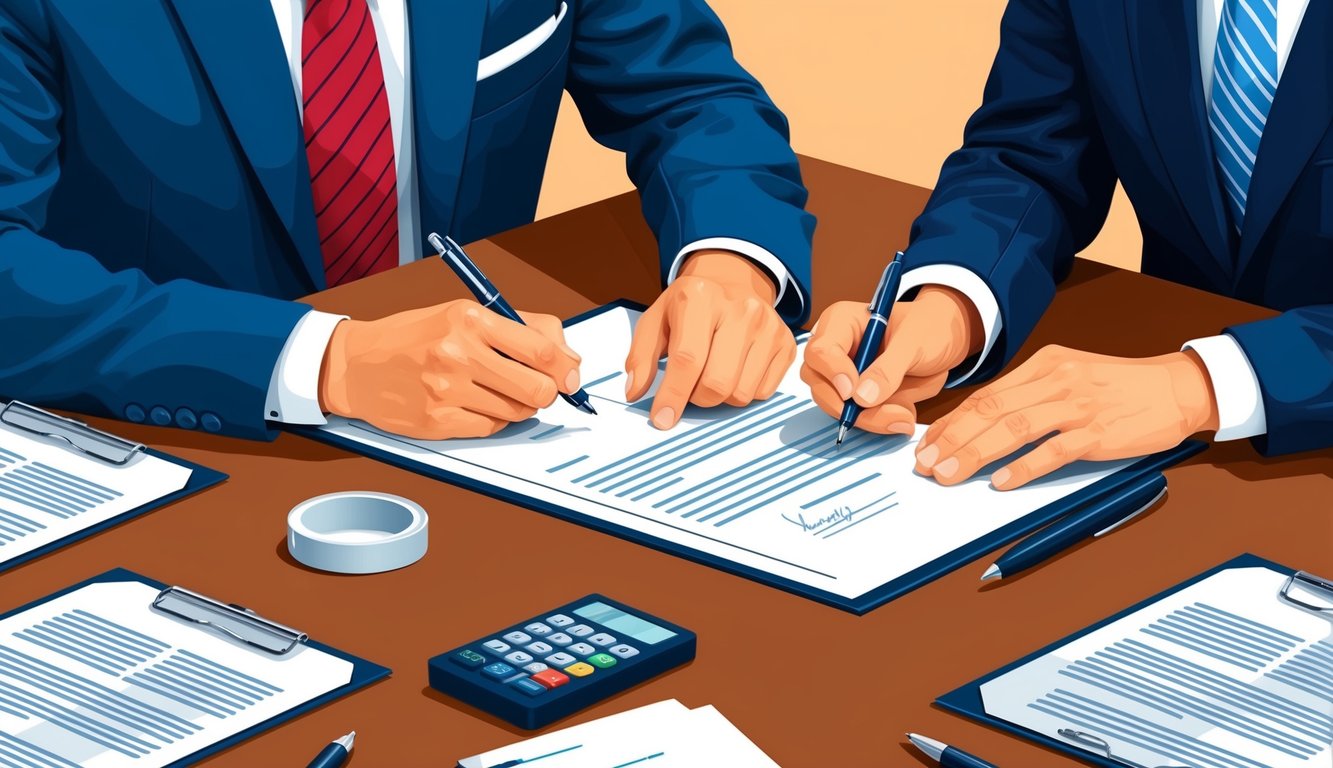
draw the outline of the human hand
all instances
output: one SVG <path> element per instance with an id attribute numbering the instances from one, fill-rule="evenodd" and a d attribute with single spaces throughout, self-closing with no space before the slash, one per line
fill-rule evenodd
<path id="1" fill-rule="evenodd" d="M 552 316 L 521 313 L 527 326 L 509 320 L 469 300 L 457 300 L 432 307 L 408 311 L 373 321 L 345 320 L 336 326 L 321 367 L 319 388 L 321 405 L 326 412 L 363 421 L 396 434 L 422 439 L 490 436 L 510 423 L 525 420 L 553 402 L 558 392 L 571 393 L 579 389 L 579 356 L 565 344 L 560 321 Z"/>
<path id="2" fill-rule="evenodd" d="M 852 357 L 868 324 L 869 310 L 865 303 L 841 302 L 830 306 L 821 316 L 807 345 L 801 373 L 819 407 L 835 419 L 840 417 L 846 400 L 853 398 L 863 409 L 856 421 L 856 428 L 881 433 L 912 434 L 915 428 L 917 403 L 938 394 L 946 383 L 948 372 L 981 348 L 981 322 L 976 310 L 968 299 L 957 291 L 939 286 L 925 286 L 913 301 L 899 302 L 894 306 L 880 354 L 866 371 L 858 375 Z"/>
<path id="3" fill-rule="evenodd" d="M 1047 345 L 1012 372 L 977 391 L 927 430 L 916 450 L 917 470 L 948 486 L 963 482 L 983 467 L 1051 433 L 1056 433 L 1036 448 L 991 474 L 991 485 L 1000 490 L 1014 489 L 1079 459 L 1108 460 L 1140 456 L 1171 448 L 1196 432 L 1218 429 L 1218 411 L 1207 370 L 1195 353 L 1188 351 L 1147 358 L 1120 358 Z"/>
<path id="4" fill-rule="evenodd" d="M 632 402 L 642 397 L 652 386 L 662 354 L 668 353 L 666 372 L 651 408 L 653 425 L 660 429 L 671 429 L 679 420 L 687 403 L 710 407 L 725 403 L 739 407 L 771 397 L 794 359 L 796 350 L 794 337 L 773 308 L 777 290 L 768 274 L 747 259 L 727 251 L 700 251 L 690 256 L 673 282 L 641 317 L 635 331 L 626 363 L 626 398 Z"/>

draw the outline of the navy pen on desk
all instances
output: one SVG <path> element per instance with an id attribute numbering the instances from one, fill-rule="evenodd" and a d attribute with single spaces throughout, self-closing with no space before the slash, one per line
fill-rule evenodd
<path id="1" fill-rule="evenodd" d="M 1152 507 L 1166 492 L 1167 481 L 1163 475 L 1155 472 L 1135 481 L 1126 488 L 1104 499 L 1097 501 L 1019 542 L 997 559 L 983 574 L 982 581 L 1010 576 L 1032 567 L 1069 548 L 1090 536 L 1099 537 L 1117 528 Z"/>
<path id="2" fill-rule="evenodd" d="M 479 303 L 506 318 L 522 325 L 526 325 L 520 316 L 479 268 L 453 239 L 448 237 L 441 238 L 437 233 L 431 232 L 427 239 L 445 262 L 460 277 Z M 571 394 L 560 393 L 561 398 L 578 409 L 593 415 L 597 413 L 590 403 L 588 394 L 582 388 Z"/>
<path id="3" fill-rule="evenodd" d="M 356 733 L 352 732 L 334 741 L 324 748 L 306 768 L 340 768 L 346 761 L 354 745 Z"/>
<path id="4" fill-rule="evenodd" d="M 911 743 L 933 760 L 937 761 L 944 768 L 998 768 L 993 764 L 985 761 L 961 750 L 933 739 L 916 734 L 908 733 L 907 737 Z"/>
<path id="5" fill-rule="evenodd" d="M 885 268 L 869 307 L 870 316 L 866 329 L 860 341 L 854 361 L 857 372 L 862 373 L 868 368 L 877 355 L 888 327 L 889 317 L 900 286 L 904 254 L 899 250 Z M 862 409 L 853 399 L 847 399 L 842 411 L 835 445 L 841 446 L 847 432 L 854 424 Z"/>

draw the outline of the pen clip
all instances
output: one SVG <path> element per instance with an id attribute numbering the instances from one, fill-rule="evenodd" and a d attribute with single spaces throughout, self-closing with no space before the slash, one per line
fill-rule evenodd
<path id="1" fill-rule="evenodd" d="M 1150 768 L 1115 755 L 1109 742 L 1101 737 L 1081 731 L 1068 728 L 1061 728 L 1056 732 L 1062 737 L 1079 745 L 1087 750 L 1100 752 L 1105 758 L 1133 768 Z M 1180 765 L 1168 766 L 1162 765 L 1153 768 L 1195 768 L 1192 766 L 1184 766 Z"/>
<path id="2" fill-rule="evenodd" d="M 1163 487 L 1153 498 L 1128 515 L 1107 527 L 1093 534 L 1094 539 L 1110 533 L 1135 519 L 1156 505 L 1167 494 L 1167 488 Z"/>
<path id="3" fill-rule="evenodd" d="M 1317 613 L 1326 614 L 1333 613 L 1333 582 L 1305 571 L 1296 571 L 1288 577 L 1279 593 L 1281 599 L 1300 608 Z M 1294 596 L 1293 591 L 1298 587 L 1303 591 L 1324 593 L 1328 599 L 1323 605 L 1307 602 Z"/>
<path id="4" fill-rule="evenodd" d="M 897 251 L 894 257 L 883 271 L 868 307 L 871 313 L 883 319 L 882 314 L 885 301 L 885 294 L 891 281 L 891 276 L 896 269 L 901 269 L 904 256 L 903 251 Z"/>
<path id="5" fill-rule="evenodd" d="M 178 586 L 171 586 L 160 591 L 151 604 L 151 608 L 191 623 L 207 627 L 243 643 L 277 656 L 284 655 L 309 638 L 306 633 L 269 620 L 242 606 L 223 603 Z"/>
<path id="6" fill-rule="evenodd" d="M 69 448 L 107 463 L 118 466 L 126 465 L 136 454 L 146 450 L 146 446 L 97 429 L 79 421 L 58 415 L 16 400 L 12 400 L 0 408 L 0 423 L 37 435 L 65 443 Z"/>

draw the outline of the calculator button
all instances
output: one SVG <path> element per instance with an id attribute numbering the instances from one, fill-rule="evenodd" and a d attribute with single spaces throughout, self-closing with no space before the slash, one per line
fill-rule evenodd
<path id="1" fill-rule="evenodd" d="M 575 657 L 563 652 L 559 652 L 545 658 L 545 662 L 552 667 L 563 667 L 578 661 Z"/>
<path id="2" fill-rule="evenodd" d="M 524 631 L 536 637 L 541 637 L 550 634 L 553 630 L 546 624 L 535 622 L 524 627 Z"/>
<path id="3" fill-rule="evenodd" d="M 484 646 L 491 651 L 497 654 L 505 654 L 511 650 L 511 646 L 502 641 L 497 639 L 493 639 L 484 643 Z"/>
<path id="4" fill-rule="evenodd" d="M 552 646 L 544 642 L 535 642 L 525 647 L 528 652 L 537 656 L 542 656 L 551 653 L 554 649 Z"/>
<path id="5" fill-rule="evenodd" d="M 487 662 L 486 657 L 481 654 L 474 651 L 465 649 L 457 652 L 450 656 L 451 660 L 460 665 L 470 669 L 474 669 L 483 665 Z"/>
<path id="6" fill-rule="evenodd" d="M 521 631 L 515 631 L 504 635 L 503 639 L 508 642 L 515 645 L 522 645 L 531 642 L 532 640 L 531 636 Z"/>
<path id="7" fill-rule="evenodd" d="M 580 662 L 564 668 L 565 673 L 573 677 L 585 677 L 594 673 L 595 668 L 587 663 Z"/>
<path id="8" fill-rule="evenodd" d="M 627 659 L 639 654 L 639 650 L 627 644 L 619 644 L 608 649 L 609 653 L 621 659 Z"/>
<path id="9" fill-rule="evenodd" d="M 573 638 L 567 634 L 562 632 L 553 634 L 546 637 L 546 641 L 558 647 L 563 647 L 568 645 L 573 642 Z"/>
<path id="10" fill-rule="evenodd" d="M 594 630 L 589 626 L 580 624 L 576 626 L 568 628 L 566 632 L 573 637 L 582 638 L 594 634 Z"/>
<path id="11" fill-rule="evenodd" d="M 618 642 L 617 638 L 605 633 L 598 633 L 588 637 L 588 642 L 600 647 L 606 647 L 614 645 Z"/>
<path id="12" fill-rule="evenodd" d="M 574 620 L 562 614 L 558 614 L 547 618 L 546 623 L 557 628 L 563 628 L 574 624 Z"/>
<path id="13" fill-rule="evenodd" d="M 540 662 L 534 662 L 523 666 L 523 670 L 530 674 L 534 674 L 545 671 L 550 668 L 548 665 Z"/>
<path id="14" fill-rule="evenodd" d="M 605 669 L 613 666 L 618 662 L 615 657 L 605 653 L 598 653 L 587 658 L 588 663 L 598 668 Z"/>
<path id="15" fill-rule="evenodd" d="M 537 696 L 545 693 L 548 689 L 544 686 L 534 681 L 533 679 L 524 677 L 513 681 L 509 684 L 515 688 L 530 696 Z"/>
<path id="16" fill-rule="evenodd" d="M 569 653 L 581 656 L 586 656 L 596 652 L 596 648 L 586 643 L 576 643 L 569 646 L 565 649 Z"/>
<path id="17" fill-rule="evenodd" d="M 533 662 L 534 657 L 521 651 L 514 651 L 504 657 L 506 662 L 516 667 L 520 667 L 526 664 Z"/>
<path id="18" fill-rule="evenodd" d="M 496 662 L 483 667 L 482 672 L 489 677 L 502 680 L 510 677 L 516 672 L 515 668 L 505 663 L 500 662 Z"/>
<path id="19" fill-rule="evenodd" d="M 553 689 L 565 684 L 569 682 L 570 678 L 566 675 L 556 670 L 549 670 L 533 675 L 532 679 L 546 688 Z"/>

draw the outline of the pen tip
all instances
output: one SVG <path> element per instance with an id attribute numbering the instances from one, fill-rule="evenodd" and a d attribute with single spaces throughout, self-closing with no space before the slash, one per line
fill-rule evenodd
<path id="1" fill-rule="evenodd" d="M 847 431 L 847 427 L 843 426 L 840 426 L 837 435 L 835 445 L 840 446 L 843 442 L 845 438 Z"/>
<path id="2" fill-rule="evenodd" d="M 981 580 L 982 582 L 1002 577 L 1001 571 L 997 565 L 991 564 L 982 575 Z"/>
<path id="3" fill-rule="evenodd" d="M 589 402 L 586 401 L 580 404 L 580 408 L 588 413 L 592 415 L 598 415 L 597 412 Z"/>

